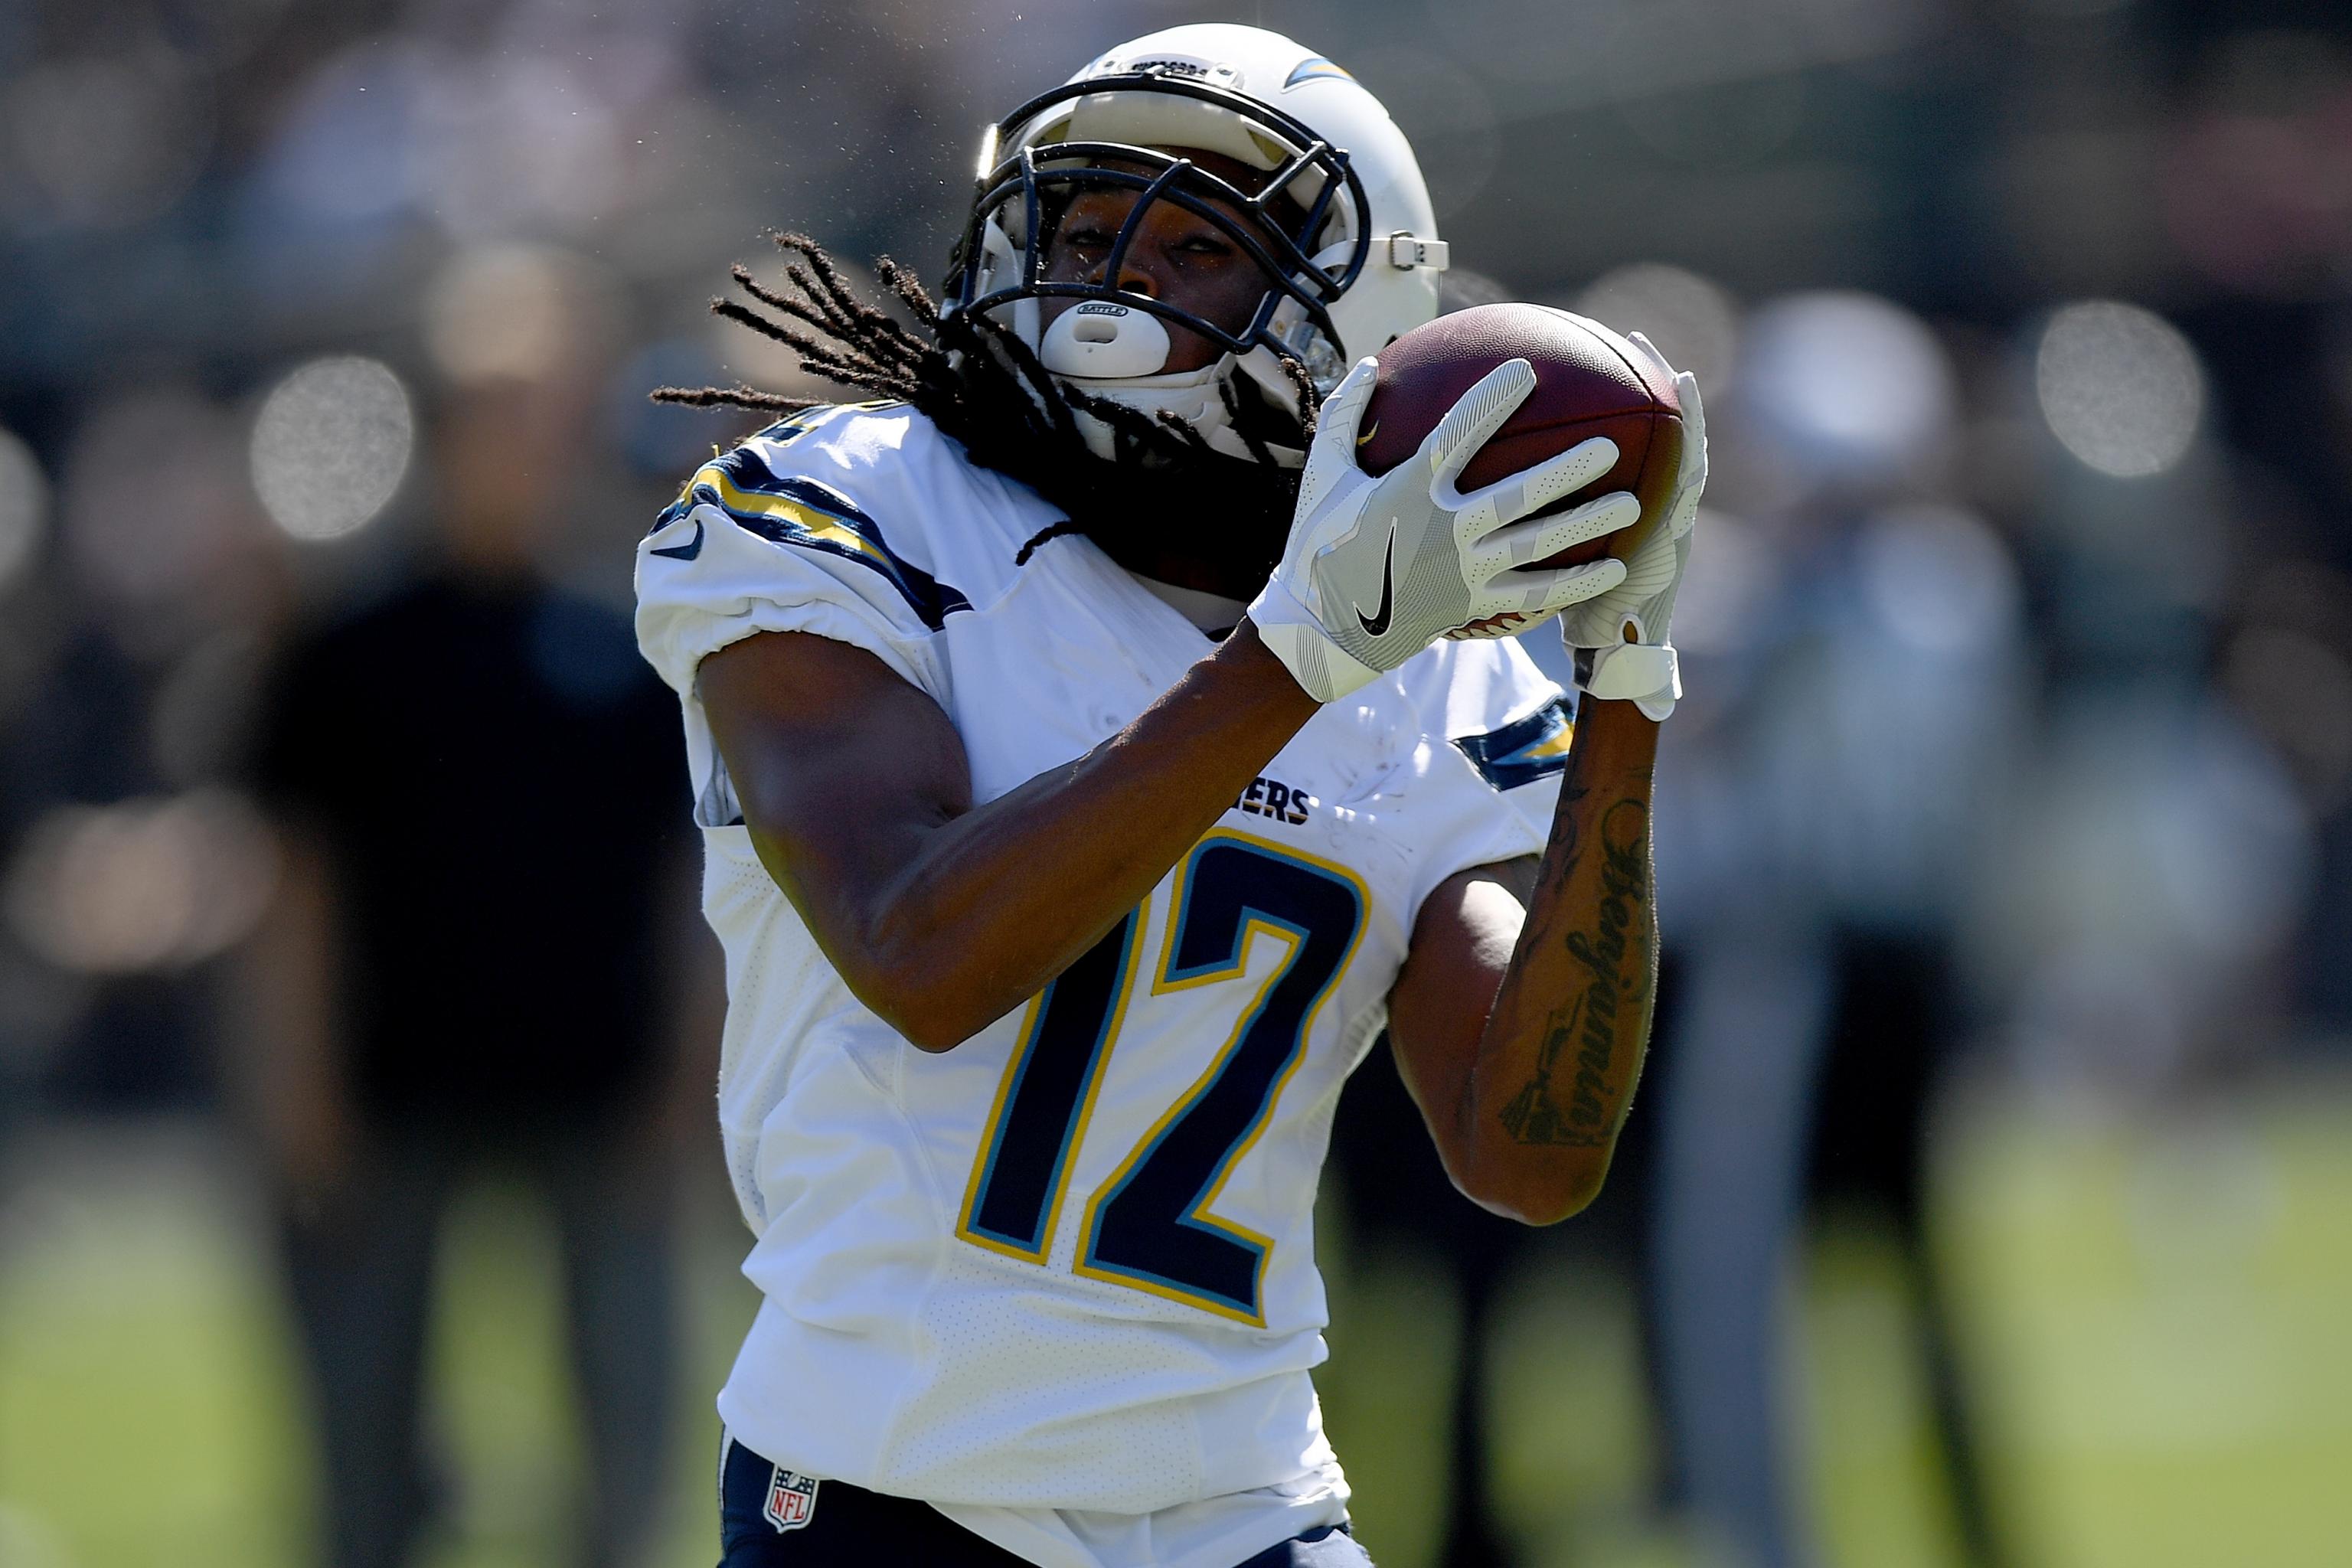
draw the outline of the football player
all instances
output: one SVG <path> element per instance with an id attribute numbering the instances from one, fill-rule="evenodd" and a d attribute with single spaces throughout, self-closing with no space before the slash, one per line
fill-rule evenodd
<path id="1" fill-rule="evenodd" d="M 726 950 L 730 999 L 718 1108 L 762 1303 L 720 1397 L 725 1564 L 1018 1563 L 1102 1568 L 1363 1563 L 1308 1373 L 1325 1354 L 1311 1205 L 1341 1085 L 1384 1026 L 1453 1180 L 1475 1202 L 1537 1225 L 1571 1215 L 1599 1189 L 1638 1073 L 1648 1026 L 1654 942 L 1647 808 L 1657 726 L 1678 693 L 1667 624 L 1704 474 L 1696 389 L 1682 377 L 1688 453 L 1667 523 L 1632 558 L 1552 571 L 1528 564 L 1635 521 L 1626 493 L 1538 517 L 1613 466 L 1601 439 L 1465 494 L 1462 468 L 1533 386 L 1524 360 L 1487 375 L 1401 468 L 1374 479 L 1355 465 L 1375 351 L 1433 317 L 1445 254 L 1412 151 L 1374 98 L 1329 60 L 1256 28 L 1197 25 L 1119 47 L 992 128 L 941 305 L 887 261 L 878 271 L 919 324 L 865 304 L 812 243 L 787 237 L 790 285 L 713 307 L 795 345 L 810 366 L 878 400 L 820 407 L 742 389 L 670 393 L 788 416 L 697 471 L 639 549 L 637 629 L 645 654 L 679 694 L 707 860 L 704 907 Z M 1560 612 L 1586 677 L 1579 719 L 1505 632 Z"/>

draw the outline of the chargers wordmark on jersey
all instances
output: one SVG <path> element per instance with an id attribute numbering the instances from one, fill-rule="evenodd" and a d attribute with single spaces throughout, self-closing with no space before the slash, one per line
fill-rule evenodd
<path id="1" fill-rule="evenodd" d="M 780 1533 L 803 1528 L 813 1521 L 819 1484 L 818 1479 L 781 1467 L 774 1467 L 763 1508 L 763 1516 Z"/>
<path id="2" fill-rule="evenodd" d="M 1294 826 L 1305 825 L 1310 812 L 1320 804 L 1309 792 L 1281 781 L 1261 775 L 1255 778 L 1235 803 L 1234 809 L 1248 814 L 1265 816 Z"/>

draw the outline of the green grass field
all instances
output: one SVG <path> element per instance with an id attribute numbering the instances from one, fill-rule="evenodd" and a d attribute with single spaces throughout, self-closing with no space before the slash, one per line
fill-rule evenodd
<path id="1" fill-rule="evenodd" d="M 1963 1289 L 1965 1350 L 1987 1406 L 1991 1484 L 2021 1568 L 2315 1568 L 2352 1559 L 2352 1087 L 2305 1082 L 2159 1123 L 2080 1122 L 1991 1103 L 1953 1118 L 1938 1174 L 1940 1242 Z M 313 1485 L 285 1323 L 259 1218 L 210 1143 L 182 1130 L 61 1133 L 17 1153 L 0 1209 L 0 1565 L 22 1568 L 292 1568 L 304 1562 Z M 557 1343 L 550 1237 L 518 1194 L 489 1190 L 465 1205 L 447 1240 L 433 1384 L 457 1514 L 430 1568 L 555 1568 L 547 1542 L 577 1462 Z M 1650 1440 L 1630 1361 L 1633 1321 L 1615 1280 L 1565 1269 L 1528 1277 L 1504 1316 L 1496 1369 L 1498 1484 L 1509 1522 L 1540 1568 L 1697 1568 L 1706 1554 L 1686 1531 L 1642 1510 Z M 1885 1251 L 1866 1229 L 1832 1228 L 1808 1248 L 1795 1355 L 1819 1540 L 1836 1568 L 1941 1568 L 1955 1561 L 1906 1342 L 1912 1328 Z M 1386 1568 L 1426 1565 L 1440 1506 L 1436 1425 L 1454 1306 L 1410 1258 L 1352 1258 L 1334 1269 L 1334 1363 L 1322 1378 L 1330 1427 L 1357 1487 L 1360 1530 Z M 717 1196 L 694 1213 L 693 1365 L 663 1568 L 713 1562 L 708 1475 L 716 1434 L 708 1402 L 751 1309 L 731 1215 Z"/>

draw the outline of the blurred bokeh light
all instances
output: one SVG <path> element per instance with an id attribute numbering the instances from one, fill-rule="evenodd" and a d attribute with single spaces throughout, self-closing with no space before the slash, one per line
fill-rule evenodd
<path id="1" fill-rule="evenodd" d="M 1853 481 L 1883 482 L 1903 476 L 1935 456 L 1951 437 L 1958 395 L 1946 351 L 1918 316 L 1886 299 L 1856 291 L 1801 293 L 1766 303 L 1748 321 L 1740 363 L 1745 403 L 1758 425 L 1776 437 L 1800 467 L 1820 475 Z"/>
<path id="2" fill-rule="evenodd" d="M 28 947 L 61 968 L 82 973 L 116 974 L 186 966 L 216 955 L 248 933 L 268 902 L 278 871 L 269 833 L 248 804 L 226 791 L 203 790 L 178 796 L 55 809 L 33 825 L 0 892 L 8 922 Z"/>
<path id="3" fill-rule="evenodd" d="M 1981 647 L 2009 633 L 2021 608 L 2016 570 L 2001 540 L 1979 516 L 1954 505 L 1929 502 L 1896 507 L 1876 516 L 1859 540 L 1861 579 L 1865 596 L 1880 618 L 1900 639 L 1924 650 L 1951 652 Z"/>
<path id="4" fill-rule="evenodd" d="M 394 495 L 408 468 L 414 436 L 410 400 L 398 376 L 381 362 L 358 356 L 336 356 L 306 363 L 287 375 L 268 395 L 254 425 L 250 448 L 253 484 L 272 521 L 289 536 L 303 541 L 328 541 L 349 533 L 371 521 Z M 531 347 L 527 330 L 520 342 Z"/>
<path id="5" fill-rule="evenodd" d="M 2179 331 L 2160 317 L 2142 308 L 2115 300 L 2073 303 L 2053 313 L 2041 336 L 2035 357 L 2035 385 L 2039 405 L 2054 437 L 2076 458 L 2100 473 L 2133 479 L 2164 472 L 2180 459 L 2196 435 L 2204 400 L 2203 378 L 2194 352 Z"/>
<path id="6" fill-rule="evenodd" d="M 425 300 L 425 342 L 440 371 L 455 383 L 502 379 L 534 381 L 556 372 L 582 340 L 606 331 L 609 309 L 583 261 L 547 247 L 502 244 L 463 252 L 436 278 Z"/>

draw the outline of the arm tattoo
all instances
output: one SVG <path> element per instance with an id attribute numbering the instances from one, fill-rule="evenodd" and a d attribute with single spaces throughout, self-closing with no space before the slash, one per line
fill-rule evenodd
<path id="1" fill-rule="evenodd" d="M 1592 931 L 1570 931 L 1561 945 L 1583 972 L 1583 990 L 1549 1016 L 1534 1076 L 1501 1108 L 1500 1118 L 1513 1141 L 1525 1144 L 1600 1147 L 1608 1144 L 1622 1114 L 1623 1069 L 1619 1060 L 1625 1036 L 1638 1033 L 1650 984 L 1649 882 L 1646 847 L 1648 811 L 1642 801 L 1628 799 L 1612 805 L 1600 820 L 1602 889 Z"/>

